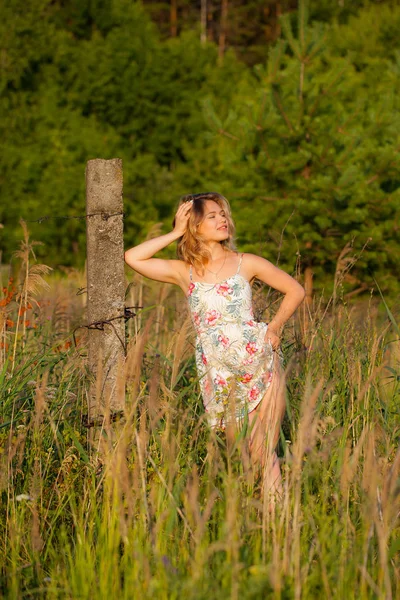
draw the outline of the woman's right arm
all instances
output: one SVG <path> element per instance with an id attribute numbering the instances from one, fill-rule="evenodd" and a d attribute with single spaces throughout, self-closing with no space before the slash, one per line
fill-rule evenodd
<path id="1" fill-rule="evenodd" d="M 190 213 L 191 203 L 181 204 L 175 216 L 175 226 L 173 231 L 161 236 L 146 241 L 130 249 L 125 252 L 125 262 L 133 269 L 142 275 L 158 281 L 182 285 L 182 278 L 184 275 L 184 266 L 182 261 L 176 260 L 169 260 L 153 258 L 156 253 L 181 237 L 185 231 L 187 223 Z"/>

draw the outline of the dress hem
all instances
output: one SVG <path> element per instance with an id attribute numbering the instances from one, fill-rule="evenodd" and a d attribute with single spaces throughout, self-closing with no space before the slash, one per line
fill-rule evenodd
<path id="1" fill-rule="evenodd" d="M 225 430 L 226 428 L 225 416 L 221 417 L 220 421 L 214 424 L 210 424 L 211 416 L 209 412 L 206 407 L 204 407 L 207 418 L 208 423 L 211 429 L 216 429 Z M 249 402 L 247 406 L 248 407 L 247 414 L 248 415 L 258 408 L 265 396 L 272 383 L 273 379 L 267 383 L 269 384 L 265 389 L 261 397 L 253 407 Z M 244 421 L 245 416 L 241 417 L 238 417 L 234 419 L 236 423 L 240 423 Z"/>

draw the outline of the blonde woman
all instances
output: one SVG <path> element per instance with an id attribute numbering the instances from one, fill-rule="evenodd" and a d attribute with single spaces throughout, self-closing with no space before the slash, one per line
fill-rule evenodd
<path id="1" fill-rule="evenodd" d="M 232 431 L 232 425 L 242 426 L 245 421 L 249 425 L 248 446 L 253 465 L 262 467 L 264 490 L 268 489 L 274 497 L 282 491 L 280 467 L 275 450 L 285 409 L 284 379 L 279 357 L 280 337 L 284 325 L 304 299 L 304 289 L 296 280 L 264 258 L 251 254 L 237 252 L 233 243 L 235 231 L 227 198 L 217 193 L 209 192 L 183 196 L 175 216 L 173 230 L 166 234 L 147 241 L 126 251 L 124 260 L 132 269 L 153 280 L 176 284 L 182 289 L 187 299 L 196 333 L 196 363 L 205 412 L 210 426 Z M 276 314 L 269 324 L 255 321 L 252 309 L 251 284 L 256 278 L 282 293 L 284 297 Z M 167 260 L 154 257 L 161 249 L 178 240 L 178 260 Z"/>

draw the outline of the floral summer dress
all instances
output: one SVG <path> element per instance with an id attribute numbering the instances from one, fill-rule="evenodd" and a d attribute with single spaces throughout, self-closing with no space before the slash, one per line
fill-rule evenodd
<path id="1" fill-rule="evenodd" d="M 236 421 L 241 422 L 246 414 L 254 409 L 262 399 L 272 380 L 274 355 L 271 343 L 264 341 L 268 324 L 254 321 L 251 288 L 248 281 L 239 273 L 243 257 L 242 253 L 237 271 L 234 275 L 216 284 L 194 281 L 190 266 L 190 283 L 188 291 L 188 300 L 192 318 L 197 333 L 196 344 L 196 363 L 204 405 L 210 426 L 224 428 L 231 410 L 232 401 L 229 394 L 234 396 L 234 409 Z"/>

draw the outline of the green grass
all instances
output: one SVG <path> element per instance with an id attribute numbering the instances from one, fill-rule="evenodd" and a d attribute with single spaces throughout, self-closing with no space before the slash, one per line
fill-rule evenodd
<path id="1" fill-rule="evenodd" d="M 129 350 L 126 364 L 127 406 L 124 418 L 100 428 L 86 428 L 82 419 L 86 411 L 85 333 L 76 348 L 67 344 L 69 332 L 84 320 L 82 299 L 71 292 L 83 278 L 79 273 L 67 281 L 56 281 L 29 318 L 37 325 L 18 335 L 15 365 L 11 365 L 14 340 L 12 327 L 3 331 L 3 363 L 0 367 L 0 427 L 1 489 L 0 595 L 6 598 L 141 598 L 230 599 L 400 598 L 399 529 L 400 488 L 399 419 L 400 352 L 393 307 L 389 317 L 379 300 L 350 308 L 339 301 L 331 313 L 323 315 L 317 309 L 305 326 L 303 311 L 287 329 L 284 348 L 287 377 L 287 409 L 278 449 L 283 474 L 284 496 L 274 517 L 267 511 L 267 504 L 243 457 L 243 441 L 238 437 L 235 444 L 208 430 L 205 423 L 195 373 L 190 334 L 184 333 L 183 297 L 175 297 L 168 285 L 157 301 L 157 286 L 144 289 L 144 306 L 155 306 L 142 315 L 143 323 L 153 315 L 155 320 L 139 346 L 142 329 L 138 320 L 128 322 Z M 6 308 L 16 321 L 15 307 L 11 301 Z M 135 305 L 134 296 L 126 304 Z"/>

